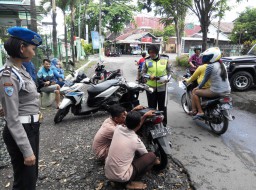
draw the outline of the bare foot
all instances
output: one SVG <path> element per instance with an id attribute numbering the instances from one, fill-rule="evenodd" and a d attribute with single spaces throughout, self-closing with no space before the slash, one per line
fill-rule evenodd
<path id="1" fill-rule="evenodd" d="M 147 185 L 145 183 L 136 181 L 133 181 L 129 183 L 126 185 L 127 190 L 128 189 L 139 190 L 143 190 L 147 188 Z"/>
<path id="2" fill-rule="evenodd" d="M 156 157 L 156 159 L 154 165 L 159 165 L 161 162 L 159 157 Z"/>

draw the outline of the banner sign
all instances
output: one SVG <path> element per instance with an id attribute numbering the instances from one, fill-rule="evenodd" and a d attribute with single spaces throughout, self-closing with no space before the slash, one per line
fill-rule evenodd
<path id="1" fill-rule="evenodd" d="M 141 38 L 141 42 L 145 42 L 152 43 L 152 37 L 143 37 L 145 38 Z"/>
<path id="2" fill-rule="evenodd" d="M 99 33 L 96 31 L 91 31 L 91 35 L 92 41 L 93 49 L 99 49 Z"/>

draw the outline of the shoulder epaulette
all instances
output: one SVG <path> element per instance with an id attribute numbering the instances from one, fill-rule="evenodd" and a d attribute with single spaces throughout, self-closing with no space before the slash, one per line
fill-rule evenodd
<path id="1" fill-rule="evenodd" d="M 159 56 L 164 57 L 169 59 L 169 56 L 165 54 L 162 54 Z"/>
<path id="2" fill-rule="evenodd" d="M 150 56 L 149 56 L 144 59 L 150 59 Z"/>
<path id="3" fill-rule="evenodd" d="M 5 67 L 0 68 L 0 73 L 3 73 L 2 76 L 9 77 L 11 77 L 12 72 L 16 77 L 19 82 L 19 90 L 21 90 L 24 85 L 24 81 L 18 72 L 13 68 L 9 66 L 5 66 Z"/>

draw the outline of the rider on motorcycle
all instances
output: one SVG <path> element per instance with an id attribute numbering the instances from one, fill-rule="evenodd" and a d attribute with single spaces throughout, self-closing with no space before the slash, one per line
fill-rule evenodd
<path id="1" fill-rule="evenodd" d="M 206 50 L 206 51 L 202 53 L 202 62 L 204 63 L 208 63 L 208 65 L 205 71 L 205 75 L 203 80 L 195 90 L 194 100 L 198 113 L 195 115 L 193 119 L 197 119 L 203 116 L 204 114 L 200 102 L 200 98 L 198 97 L 205 97 L 212 98 L 221 96 L 224 94 L 230 93 L 231 90 L 229 82 L 227 75 L 227 72 L 224 65 L 220 60 L 221 56 L 221 52 L 219 48 L 217 47 L 213 47 Z M 202 88 L 209 79 L 211 80 L 211 84 L 210 88 L 204 89 Z"/>
<path id="2" fill-rule="evenodd" d="M 195 54 L 194 54 L 190 57 L 189 62 L 190 68 L 189 68 L 191 76 L 193 74 L 198 67 L 198 66 L 202 65 L 202 58 L 200 56 L 201 50 L 202 49 L 197 47 L 195 48 L 194 49 Z"/>
<path id="3" fill-rule="evenodd" d="M 202 64 L 204 65 L 200 65 L 196 70 L 191 77 L 187 79 L 185 78 L 184 80 L 188 83 L 193 83 L 193 88 L 194 88 L 203 81 L 205 73 L 206 67 L 207 69 L 208 64 Z M 195 115 L 197 112 L 194 99 L 195 93 L 195 89 L 193 89 L 192 92 L 191 102 L 192 104 L 192 111 L 189 112 L 189 115 Z M 205 89 L 210 88 L 211 83 L 209 79 L 202 88 Z M 195 81 L 197 82 L 194 82 Z"/>
<path id="4" fill-rule="evenodd" d="M 138 82 L 140 78 L 143 65 L 145 62 L 146 53 L 142 53 L 141 56 L 142 54 L 142 58 L 137 62 L 138 68 L 137 80 Z"/>

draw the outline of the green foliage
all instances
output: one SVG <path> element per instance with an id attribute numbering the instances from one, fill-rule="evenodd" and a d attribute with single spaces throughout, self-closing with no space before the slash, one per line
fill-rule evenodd
<path id="1" fill-rule="evenodd" d="M 89 55 L 93 53 L 93 48 L 91 43 L 89 44 L 84 44 L 86 43 L 82 44 L 83 47 L 86 54 L 87 55 Z"/>
<path id="2" fill-rule="evenodd" d="M 175 35 L 175 29 L 173 25 L 172 25 L 165 27 L 164 30 L 159 30 L 157 29 L 152 32 L 154 36 L 159 37 L 163 37 L 168 39 L 170 37 Z"/>
<path id="3" fill-rule="evenodd" d="M 188 67 L 190 65 L 188 63 L 189 59 L 189 55 L 185 54 L 184 55 L 178 56 L 176 58 L 176 62 L 178 66 L 184 67 Z"/>
<path id="4" fill-rule="evenodd" d="M 2 62 L 4 65 L 8 56 L 6 53 L 6 52 L 3 51 L 3 49 L 0 50 L 1 51 L 2 57 Z"/>
<path id="5" fill-rule="evenodd" d="M 157 37 L 162 37 L 164 35 L 164 31 L 162 30 L 156 29 L 152 31 L 152 34 Z"/>
<path id="6" fill-rule="evenodd" d="M 248 53 L 248 52 L 252 47 L 252 46 L 256 44 L 256 40 L 252 41 L 246 41 L 243 43 L 243 47 L 241 51 L 242 54 L 244 55 Z"/>
<path id="7" fill-rule="evenodd" d="M 116 33 L 120 32 L 124 28 L 125 24 L 130 23 L 133 19 L 133 12 L 137 9 L 133 6 L 128 5 L 128 1 L 124 0 L 112 0 L 110 4 L 110 1 L 105 0 L 102 4 L 102 27 L 107 29 L 112 32 Z M 89 27 L 92 31 L 94 28 L 94 26 L 98 27 L 99 19 L 99 5 L 98 3 L 90 2 L 86 10 L 89 17 L 90 22 L 89 23 Z M 98 28 L 95 29 L 98 30 Z"/>
<path id="8" fill-rule="evenodd" d="M 238 18 L 235 20 L 234 25 L 234 26 L 231 37 L 231 41 L 234 43 L 239 43 L 239 38 L 240 40 L 240 44 L 242 44 L 246 41 L 251 41 L 256 40 L 256 8 L 246 8 L 246 10 L 240 14 Z"/>
<path id="9" fill-rule="evenodd" d="M 175 29 L 173 25 L 171 25 L 164 28 L 164 36 L 170 37 L 175 35 Z"/>

